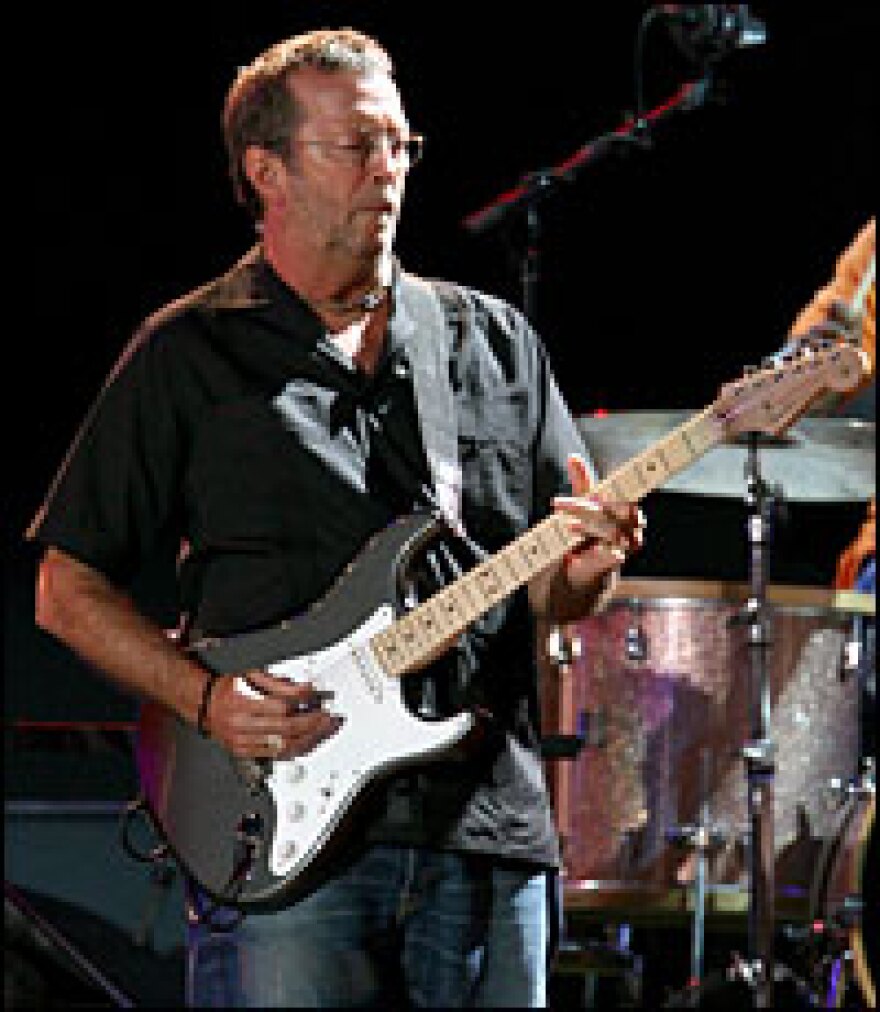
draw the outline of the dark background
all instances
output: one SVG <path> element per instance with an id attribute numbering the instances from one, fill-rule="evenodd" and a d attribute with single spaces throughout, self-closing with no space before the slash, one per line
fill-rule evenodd
<path id="1" fill-rule="evenodd" d="M 231 199 L 218 120 L 226 89 L 237 67 L 279 38 L 316 26 L 352 24 L 377 36 L 392 53 L 412 124 L 429 137 L 425 161 L 413 172 L 397 249 L 409 270 L 458 280 L 521 302 L 517 263 L 523 247 L 520 225 L 474 237 L 461 228 L 462 219 L 516 184 L 524 173 L 557 164 L 587 141 L 619 125 L 634 105 L 633 55 L 638 25 L 647 5 L 637 3 L 512 5 L 273 2 L 222 9 L 204 3 L 197 24 L 185 4 L 118 5 L 97 14 L 81 6 L 27 15 L 20 68 L 10 98 L 20 117 L 13 146 L 22 178 L 6 199 L 26 214 L 24 241 L 14 252 L 20 280 L 12 302 L 23 310 L 6 335 L 16 364 L 6 372 L 13 414 L 5 523 L 6 719 L 95 719 L 129 715 L 132 707 L 32 628 L 33 552 L 21 539 L 83 415 L 132 330 L 145 314 L 229 266 L 253 240 L 249 222 Z M 542 206 L 541 271 L 536 319 L 574 413 L 703 407 L 722 384 L 779 346 L 795 314 L 832 272 L 835 259 L 874 210 L 877 4 L 751 6 L 767 24 L 768 45 L 735 53 L 720 66 L 719 101 L 656 126 L 651 147 L 594 162 Z M 743 577 L 742 504 L 666 494 L 652 498 L 652 547 L 634 571 L 698 578 Z M 827 584 L 837 551 L 854 534 L 864 504 L 792 506 L 790 524 L 780 537 L 776 577 L 792 582 Z M 696 72 L 657 23 L 647 34 L 644 69 L 646 106 L 657 106 Z"/>

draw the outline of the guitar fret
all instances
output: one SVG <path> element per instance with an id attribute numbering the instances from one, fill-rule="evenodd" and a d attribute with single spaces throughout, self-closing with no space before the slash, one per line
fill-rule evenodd
<path id="1" fill-rule="evenodd" d="M 485 563 L 475 571 L 475 581 L 484 593 L 489 595 L 493 595 L 497 593 L 499 589 L 498 575 L 493 564 Z"/>
<path id="2" fill-rule="evenodd" d="M 646 460 L 645 465 L 645 469 L 648 473 L 652 482 L 656 476 L 658 471 L 664 477 L 668 470 L 665 459 L 661 451 L 657 450 L 654 455 Z"/>
<path id="3" fill-rule="evenodd" d="M 529 573 L 533 575 L 541 569 L 542 565 L 536 565 L 536 559 L 539 555 L 540 546 L 532 538 L 528 537 L 515 544 L 520 555 L 524 560 L 529 569 Z"/>
<path id="4" fill-rule="evenodd" d="M 621 501 L 635 501 L 662 484 L 666 479 L 683 469 L 718 441 L 719 436 L 709 408 L 701 414 L 693 417 L 659 444 L 643 452 L 621 467 L 600 484 L 600 488 L 613 491 L 614 496 Z"/>
<path id="5" fill-rule="evenodd" d="M 460 620 L 462 616 L 461 605 L 457 599 L 457 594 L 459 590 L 459 585 L 450 585 L 439 592 L 432 600 L 436 602 L 436 606 L 441 609 L 447 619 Z"/>
<path id="6" fill-rule="evenodd" d="M 691 455 L 695 456 L 697 451 L 690 439 L 690 435 L 686 429 L 682 429 L 679 435 L 682 442 L 686 444 L 687 448 Z"/>
<path id="7" fill-rule="evenodd" d="M 460 584 L 467 597 L 467 612 L 470 619 L 481 614 L 484 604 L 484 600 L 482 592 L 476 582 L 474 575 L 475 571 L 471 570 L 461 579 Z"/>
<path id="8" fill-rule="evenodd" d="M 529 540 L 533 545 L 532 554 L 533 561 L 541 563 L 536 571 L 545 568 L 549 560 L 549 555 L 547 546 L 542 536 L 544 524 L 542 523 L 533 529 L 528 536 Z"/>
<path id="9" fill-rule="evenodd" d="M 562 554 L 563 554 L 579 542 L 580 538 L 571 531 L 563 517 L 556 515 L 547 518 L 546 523 L 549 529 L 555 536 Z"/>
<path id="10" fill-rule="evenodd" d="M 515 560 L 515 555 L 510 551 L 509 547 L 502 550 L 499 556 L 499 561 L 503 563 L 507 568 L 512 578 L 517 584 L 523 580 L 523 576 L 521 571 Z"/>
<path id="11" fill-rule="evenodd" d="M 469 622 L 479 615 L 479 603 L 474 601 L 470 586 L 465 575 L 455 585 L 456 592 L 460 594 L 464 611 L 464 615 Z"/>
<path id="12" fill-rule="evenodd" d="M 619 493 L 618 497 L 620 501 L 625 502 L 632 501 L 639 497 L 634 492 L 630 484 L 630 473 L 624 467 L 614 474 L 614 484 L 619 489 Z"/>
<path id="13" fill-rule="evenodd" d="M 436 598 L 429 598 L 413 615 L 417 616 L 417 620 L 420 624 L 420 631 L 429 636 L 434 636 L 440 624 L 436 611 Z"/>

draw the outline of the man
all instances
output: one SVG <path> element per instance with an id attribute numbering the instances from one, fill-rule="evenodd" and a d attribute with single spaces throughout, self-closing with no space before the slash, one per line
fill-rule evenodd
<path id="1" fill-rule="evenodd" d="M 530 581 L 531 610 L 562 621 L 599 607 L 625 557 L 641 543 L 643 519 L 634 505 L 590 499 L 590 471 L 536 335 L 516 311 L 492 298 L 450 283 L 433 286 L 444 327 L 429 338 L 413 326 L 412 294 L 427 287 L 403 273 L 391 254 L 406 178 L 422 144 L 410 128 L 386 52 L 360 32 L 315 31 L 276 45 L 240 72 L 227 97 L 223 124 L 237 196 L 256 218 L 261 243 L 227 274 L 150 318 L 126 350 L 75 442 L 29 534 L 47 546 L 38 577 L 37 622 L 117 683 L 197 725 L 236 756 L 276 759 L 306 754 L 339 730 L 339 718 L 313 688 L 248 670 L 248 694 L 233 677 L 214 678 L 136 609 L 124 588 L 138 566 L 168 534 L 181 546 L 179 578 L 185 637 L 222 637 L 279 622 L 319 599 L 369 537 L 412 508 L 438 508 L 450 518 L 439 586 L 468 554 L 496 550 L 554 507 L 583 538 L 580 547 Z M 401 992 L 419 1006 L 542 1005 L 545 999 L 545 875 L 559 856 L 537 751 L 534 672 L 525 592 L 516 592 L 405 690 L 427 715 L 476 704 L 488 715 L 481 738 L 461 755 L 394 777 L 371 811 L 351 857 L 308 897 L 274 914 L 250 914 L 226 932 L 192 921 L 188 970 L 189 1000 L 195 1004 L 244 1006 L 387 1005 Z M 455 455 L 436 450 L 443 424 L 431 404 L 448 393 L 456 427 Z M 425 357 L 440 347 L 442 380 L 426 393 L 418 384 Z M 192 888 L 192 909 L 197 915 L 203 896 Z"/>
<path id="2" fill-rule="evenodd" d="M 876 219 L 871 217 L 837 258 L 832 278 L 817 290 L 812 299 L 798 314 L 790 329 L 790 337 L 806 335 L 812 330 L 823 333 L 825 328 L 834 324 L 851 301 L 858 298 L 861 304 L 855 308 L 853 320 L 844 320 L 851 324 L 844 337 L 849 340 L 854 339 L 861 345 L 870 362 L 870 378 L 873 378 L 876 347 L 876 285 L 870 264 L 876 253 Z M 865 385 L 870 381 L 866 376 Z M 864 292 L 859 291 L 864 286 Z"/>
<path id="3" fill-rule="evenodd" d="M 836 260 L 833 276 L 821 287 L 797 316 L 791 328 L 790 337 L 793 342 L 806 338 L 841 338 L 861 347 L 868 359 L 869 367 L 864 381 L 858 390 L 846 397 L 827 397 L 821 407 L 825 411 L 876 423 L 876 289 L 875 268 L 876 246 L 876 219 L 872 217 L 861 228 Z M 872 496 L 868 502 L 865 517 L 853 537 L 837 558 L 833 582 L 834 589 L 876 594 L 876 497 Z M 858 675 L 861 691 L 861 727 L 860 760 L 874 762 L 876 758 L 876 620 L 871 616 L 856 615 L 853 619 L 852 640 L 860 645 Z"/>

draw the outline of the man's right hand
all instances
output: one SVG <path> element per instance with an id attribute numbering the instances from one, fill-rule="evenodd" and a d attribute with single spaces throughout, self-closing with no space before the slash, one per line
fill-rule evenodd
<path id="1" fill-rule="evenodd" d="M 204 722 L 205 731 L 239 758 L 289 758 L 307 753 L 339 730 L 343 718 L 323 709 L 328 694 L 321 693 L 309 683 L 296 683 L 254 670 L 237 675 L 220 676 L 212 691 Z"/>
<path id="2" fill-rule="evenodd" d="M 130 597 L 97 570 L 53 546 L 46 551 L 40 564 L 36 600 L 36 617 L 39 627 L 70 647 L 81 658 L 115 681 L 120 687 L 164 705 L 194 726 L 205 687 L 205 670 L 149 618 L 138 611 Z M 340 728 L 340 719 L 322 708 L 327 695 L 320 695 L 311 684 L 295 684 L 255 670 L 238 675 L 221 676 L 213 687 L 204 724 L 209 734 L 239 757 L 277 758 L 305 754 Z"/>

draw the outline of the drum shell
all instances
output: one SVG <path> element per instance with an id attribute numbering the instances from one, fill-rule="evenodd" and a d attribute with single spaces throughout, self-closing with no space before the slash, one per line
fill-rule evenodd
<path id="1" fill-rule="evenodd" d="M 618 596 L 602 614 L 565 626 L 563 638 L 579 647 L 577 655 L 561 666 L 546 653 L 548 625 L 538 631 L 544 733 L 578 735 L 586 740 L 577 758 L 547 764 L 561 837 L 566 881 L 665 887 L 679 886 L 693 880 L 694 851 L 669 841 L 675 830 L 694 825 L 700 815 L 701 770 L 705 761 L 708 815 L 719 831 L 718 845 L 710 853 L 710 882 L 746 886 L 748 816 L 743 748 L 751 739 L 749 623 L 743 620 L 744 592 L 729 599 L 707 596 L 700 587 L 694 596 Z M 841 800 L 837 785 L 856 775 L 859 749 L 859 688 L 845 658 L 852 617 L 842 608 L 773 603 L 768 610 L 769 645 L 766 660 L 771 692 L 771 738 L 776 743 L 774 841 L 777 858 L 777 888 L 807 897 L 821 843 L 832 830 Z"/>

